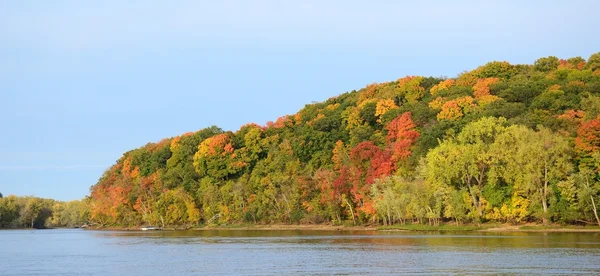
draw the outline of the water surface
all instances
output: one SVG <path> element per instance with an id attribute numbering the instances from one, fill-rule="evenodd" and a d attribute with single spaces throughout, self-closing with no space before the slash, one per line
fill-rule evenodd
<path id="1" fill-rule="evenodd" d="M 600 274 L 600 233 L 425 233 L 354 231 L 341 232 L 296 230 L 268 231 L 221 230 L 209 231 L 97 231 L 72 229 L 68 230 L 0 230 L 0 275 L 239 275 L 338 274 L 345 275 L 368 274 L 550 274 Z"/>

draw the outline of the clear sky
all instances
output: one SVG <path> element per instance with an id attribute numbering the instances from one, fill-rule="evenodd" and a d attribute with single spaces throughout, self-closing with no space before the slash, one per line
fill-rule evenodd
<path id="1" fill-rule="evenodd" d="M 600 50 L 600 1 L 361 1 L 355 0 L 333 1 L 312 0 L 294 1 L 56 1 L 0 0 L 0 192 L 4 194 L 29 195 L 66 200 L 79 199 L 88 194 L 89 188 L 125 151 L 168 137 L 214 125 L 233 131 L 249 121 L 263 124 L 282 115 L 294 113 L 308 103 L 323 100 L 370 83 L 394 80 L 407 75 L 453 76 L 493 60 L 504 60 L 514 63 L 531 63 L 539 57 L 553 55 L 565 58 L 579 56 L 586 58 Z"/>

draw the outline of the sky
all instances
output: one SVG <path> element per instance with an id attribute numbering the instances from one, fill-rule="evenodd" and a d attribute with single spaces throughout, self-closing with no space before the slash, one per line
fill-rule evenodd
<path id="1" fill-rule="evenodd" d="M 600 1 L 360 1 L 356 0 L 334 1 L 313 0 L 293 1 L 60 1 L 0 0 L 0 194 L 30 195 L 61 200 L 82 199 L 102 174 L 126 151 L 169 137 L 215 125 L 232 132 L 249 122 L 264 124 L 283 115 L 295 113 L 306 104 L 326 99 L 377 82 L 391 81 L 407 75 L 440 76 L 454 77 L 461 72 L 494 60 L 532 64 L 537 58 L 551 55 L 566 58 L 577 56 L 587 57 L 600 50 L 600 16 Z"/>

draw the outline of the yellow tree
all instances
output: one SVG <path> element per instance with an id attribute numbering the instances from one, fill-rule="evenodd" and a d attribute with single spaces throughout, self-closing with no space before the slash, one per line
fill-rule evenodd
<path id="1" fill-rule="evenodd" d="M 436 85 L 435 85 L 430 89 L 430 93 L 435 96 L 436 95 L 440 92 L 443 91 L 447 90 L 451 87 L 455 85 L 455 83 L 456 83 L 454 79 L 447 79 L 443 81 L 442 81 Z"/>
<path id="2" fill-rule="evenodd" d="M 398 85 L 397 90 L 399 95 L 405 98 L 407 102 L 415 102 L 419 100 L 424 94 L 425 89 L 421 86 L 421 82 L 425 79 L 420 76 L 408 76 L 398 80 Z"/>

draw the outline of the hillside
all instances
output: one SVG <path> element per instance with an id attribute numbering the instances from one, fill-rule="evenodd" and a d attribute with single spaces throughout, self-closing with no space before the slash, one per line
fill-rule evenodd
<path id="1" fill-rule="evenodd" d="M 586 60 L 580 57 L 561 59 L 554 57 L 539 58 L 533 65 L 513 65 L 506 62 L 491 62 L 453 78 L 407 76 L 391 82 L 375 84 L 331 98 L 324 102 L 307 105 L 295 114 L 283 116 L 265 126 L 247 124 L 235 132 L 228 132 L 214 126 L 146 145 L 125 153 L 91 188 L 91 220 L 104 225 L 178 225 L 256 223 L 349 223 L 360 224 L 425 223 L 436 224 L 443 221 L 471 222 L 492 221 L 504 222 L 551 221 L 566 223 L 599 223 L 596 210 L 600 195 L 600 52 Z"/>

